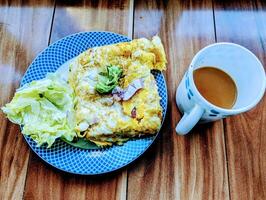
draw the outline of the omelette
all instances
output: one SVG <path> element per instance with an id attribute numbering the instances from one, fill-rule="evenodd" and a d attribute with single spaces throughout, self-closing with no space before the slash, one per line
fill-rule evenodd
<path id="1" fill-rule="evenodd" d="M 166 70 L 166 66 L 167 62 L 165 52 L 161 40 L 157 35 L 150 40 L 143 38 L 121 43 L 98 47 L 91 48 L 81 54 L 70 64 L 68 82 L 73 89 L 75 94 L 74 105 L 76 124 L 75 130 L 79 138 L 85 138 L 90 141 L 101 147 L 110 146 L 114 144 L 122 144 L 129 139 L 135 137 L 146 136 L 154 134 L 160 129 L 162 121 L 162 108 L 160 105 L 160 98 L 155 80 L 150 70 L 157 70 L 161 71 Z"/>

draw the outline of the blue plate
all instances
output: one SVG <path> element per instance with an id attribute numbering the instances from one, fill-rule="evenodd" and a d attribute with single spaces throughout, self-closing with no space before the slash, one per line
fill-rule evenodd
<path id="1" fill-rule="evenodd" d="M 71 173 L 85 175 L 93 175 L 107 173 L 123 167 L 127 165 L 144 153 L 153 142 L 158 134 L 158 132 L 155 136 L 130 140 L 121 146 L 115 146 L 107 148 L 87 150 L 73 147 L 59 139 L 49 149 L 45 146 L 37 147 L 36 143 L 28 136 L 24 136 L 31 148 L 41 159 L 58 169 Z M 64 63 L 74 57 L 75 57 L 89 48 L 97 46 L 101 46 L 111 44 L 130 41 L 130 39 L 125 36 L 109 32 L 83 32 L 68 36 L 54 43 L 39 54 L 29 67 L 24 76 L 21 83 L 21 86 L 32 81 L 44 78 L 48 72 L 54 72 Z M 153 71 L 153 74 L 157 82 L 159 94 L 161 98 L 160 103 L 163 109 L 163 120 L 165 116 L 167 107 L 167 90 L 164 77 L 161 72 Z"/>

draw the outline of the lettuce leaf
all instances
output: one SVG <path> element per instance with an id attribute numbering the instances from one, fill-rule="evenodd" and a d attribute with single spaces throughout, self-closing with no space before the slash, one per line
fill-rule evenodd
<path id="1" fill-rule="evenodd" d="M 101 93 L 102 94 L 106 94 L 111 92 L 118 84 L 118 82 L 122 74 L 122 70 L 120 67 L 116 66 L 113 66 L 111 65 L 106 67 L 106 71 L 104 72 L 100 72 L 98 77 L 98 81 L 95 88 L 97 92 Z"/>
<path id="2" fill-rule="evenodd" d="M 74 110 L 74 95 L 73 91 L 68 84 L 59 77 L 59 75 L 50 72 L 45 78 L 37 81 L 34 81 L 18 89 L 15 94 L 11 102 L 1 108 L 11 122 L 24 126 L 23 127 L 22 133 L 29 136 L 40 146 L 47 143 L 50 148 L 57 138 L 62 138 L 68 141 L 72 141 L 76 134 L 74 130 L 75 125 Z"/>

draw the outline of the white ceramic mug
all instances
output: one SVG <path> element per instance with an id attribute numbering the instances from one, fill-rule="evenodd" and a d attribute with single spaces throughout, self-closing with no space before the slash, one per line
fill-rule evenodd
<path id="1" fill-rule="evenodd" d="M 256 105 L 264 95 L 266 82 L 265 72 L 261 63 L 255 55 L 245 48 L 239 45 L 231 43 L 217 43 L 208 46 L 199 51 L 195 56 L 177 89 L 176 96 L 176 102 L 179 109 L 183 114 L 182 118 L 176 126 L 176 132 L 181 135 L 188 133 L 198 122 L 203 123 L 220 119 L 231 115 L 235 115 L 247 111 Z M 225 109 L 214 105 L 209 102 L 200 94 L 195 85 L 193 79 L 193 72 L 194 70 L 205 66 L 211 66 L 222 70 L 231 76 L 235 82 L 237 87 L 237 99 L 232 109 Z"/>

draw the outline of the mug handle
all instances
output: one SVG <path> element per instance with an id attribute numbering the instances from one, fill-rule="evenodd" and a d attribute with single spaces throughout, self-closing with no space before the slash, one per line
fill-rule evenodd
<path id="1" fill-rule="evenodd" d="M 177 125 L 175 131 L 176 129 L 176 133 L 180 135 L 184 135 L 188 133 L 196 124 L 200 119 L 204 112 L 204 109 L 202 108 L 197 104 L 195 104 L 191 111 L 188 113 L 184 112 L 184 114 L 183 116 Z"/>

